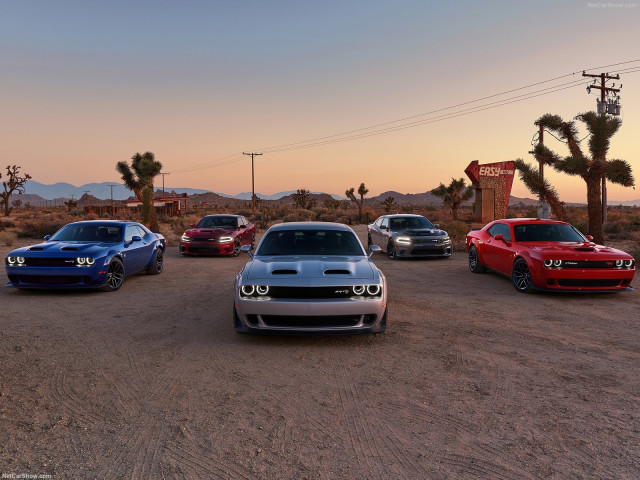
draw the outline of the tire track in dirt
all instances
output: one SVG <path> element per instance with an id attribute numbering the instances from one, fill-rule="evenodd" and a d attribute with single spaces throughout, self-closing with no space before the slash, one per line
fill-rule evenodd
<path id="1" fill-rule="evenodd" d="M 88 409 L 85 402 L 75 393 L 73 384 L 63 370 L 59 370 L 56 374 L 52 376 L 50 386 L 50 391 L 54 400 L 60 404 L 58 405 L 83 426 L 88 427 L 96 426 L 111 423 L 109 417 Z"/>

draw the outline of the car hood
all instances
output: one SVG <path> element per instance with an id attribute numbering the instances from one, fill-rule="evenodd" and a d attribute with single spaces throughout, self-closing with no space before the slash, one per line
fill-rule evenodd
<path id="1" fill-rule="evenodd" d="M 630 256 L 627 253 L 610 247 L 595 244 L 591 242 L 522 242 L 532 250 L 544 254 L 556 254 L 561 253 L 565 256 L 569 255 L 576 258 L 581 258 L 595 255 L 599 258 L 603 258 L 609 255 L 615 256 L 619 258 L 621 254 L 625 257 Z"/>
<path id="2" fill-rule="evenodd" d="M 377 281 L 378 275 L 377 269 L 367 257 L 361 256 L 356 257 L 342 256 L 304 256 L 266 256 L 262 257 L 254 257 L 246 266 L 243 275 L 244 279 L 249 281 L 287 279 L 289 282 L 292 278 L 301 279 L 342 279 L 356 279 Z"/>
<path id="3" fill-rule="evenodd" d="M 14 250 L 8 255 L 15 256 L 20 256 L 41 257 L 46 256 L 69 257 L 73 257 L 80 254 L 88 256 L 97 254 L 102 251 L 113 247 L 115 243 L 100 243 L 78 242 L 63 242 L 51 241 L 25 247 Z"/>

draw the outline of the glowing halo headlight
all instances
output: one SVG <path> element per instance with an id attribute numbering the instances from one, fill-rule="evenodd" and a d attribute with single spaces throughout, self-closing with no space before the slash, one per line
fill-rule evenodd
<path id="1" fill-rule="evenodd" d="M 400 236 L 398 237 L 397 237 L 396 241 L 398 244 L 407 245 L 411 244 L 411 239 L 408 237 L 404 236 Z"/>
<path id="2" fill-rule="evenodd" d="M 16 262 L 16 258 L 11 256 L 8 256 L 7 259 L 7 263 L 11 265 L 15 264 Z"/>
<path id="3" fill-rule="evenodd" d="M 255 287 L 252 285 L 242 285 L 241 287 L 241 291 L 243 295 L 249 296 L 253 295 L 255 291 Z"/>
<path id="4" fill-rule="evenodd" d="M 629 259 L 624 261 L 624 266 L 628 268 L 631 268 L 633 265 L 633 260 L 631 259 Z"/>
<path id="5" fill-rule="evenodd" d="M 87 257 L 86 259 L 86 263 L 89 267 L 90 266 L 95 264 L 95 259 L 91 257 Z"/>
<path id="6" fill-rule="evenodd" d="M 86 262 L 86 258 L 82 257 L 78 257 L 76 260 L 77 264 L 80 265 L 84 265 Z"/>
<path id="7" fill-rule="evenodd" d="M 556 267 L 561 267 L 562 265 L 562 260 L 553 260 L 553 266 Z"/>
<path id="8" fill-rule="evenodd" d="M 266 295 L 268 292 L 269 291 L 269 287 L 264 285 L 260 285 L 256 287 L 256 292 L 260 295 Z"/>
<path id="9" fill-rule="evenodd" d="M 553 260 L 547 259 L 545 260 L 544 261 L 544 266 L 549 268 L 553 266 Z"/>
<path id="10" fill-rule="evenodd" d="M 221 236 L 218 240 L 219 243 L 228 243 L 233 241 L 233 237 L 229 236 Z"/>
<path id="11" fill-rule="evenodd" d="M 623 266 L 624 261 L 620 259 L 619 259 L 615 261 L 615 266 L 619 268 Z"/>
<path id="12" fill-rule="evenodd" d="M 381 289 L 380 285 L 368 285 L 367 288 L 367 293 L 370 295 L 374 296 L 379 294 Z"/>
<path id="13" fill-rule="evenodd" d="M 363 285 L 355 285 L 357 286 L 353 286 L 353 291 L 355 295 L 360 295 L 364 294 L 366 287 Z"/>
<path id="14" fill-rule="evenodd" d="M 17 257 L 16 259 L 17 263 L 22 264 L 26 263 L 25 262 L 25 258 L 23 257 Z"/>

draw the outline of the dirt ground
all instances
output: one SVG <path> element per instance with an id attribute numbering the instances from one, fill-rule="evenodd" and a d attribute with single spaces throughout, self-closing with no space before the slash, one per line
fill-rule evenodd
<path id="1" fill-rule="evenodd" d="M 390 284 L 388 328 L 386 334 L 361 336 L 267 337 L 236 334 L 232 327 L 233 278 L 249 258 L 182 258 L 173 246 L 165 257 L 165 272 L 159 276 L 138 275 L 127 279 L 119 292 L 23 292 L 8 288 L 0 290 L 0 475 L 71 479 L 640 479 L 640 337 L 638 292 L 597 295 L 519 294 L 506 278 L 493 274 L 475 275 L 468 272 L 466 254 L 457 251 L 451 259 L 393 261 L 378 253 L 375 259 Z M 11 247 L 0 246 L 3 259 Z M 364 240 L 365 226 L 355 230 Z"/>

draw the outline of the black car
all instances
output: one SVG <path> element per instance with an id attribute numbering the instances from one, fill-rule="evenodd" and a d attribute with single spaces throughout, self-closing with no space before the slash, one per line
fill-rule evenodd
<path id="1" fill-rule="evenodd" d="M 393 214 L 381 216 L 368 226 L 368 245 L 379 245 L 387 254 L 389 258 L 394 259 L 400 257 L 450 257 L 452 253 L 452 243 L 446 231 L 440 230 L 437 224 L 433 224 L 423 216 L 408 214 Z"/>

